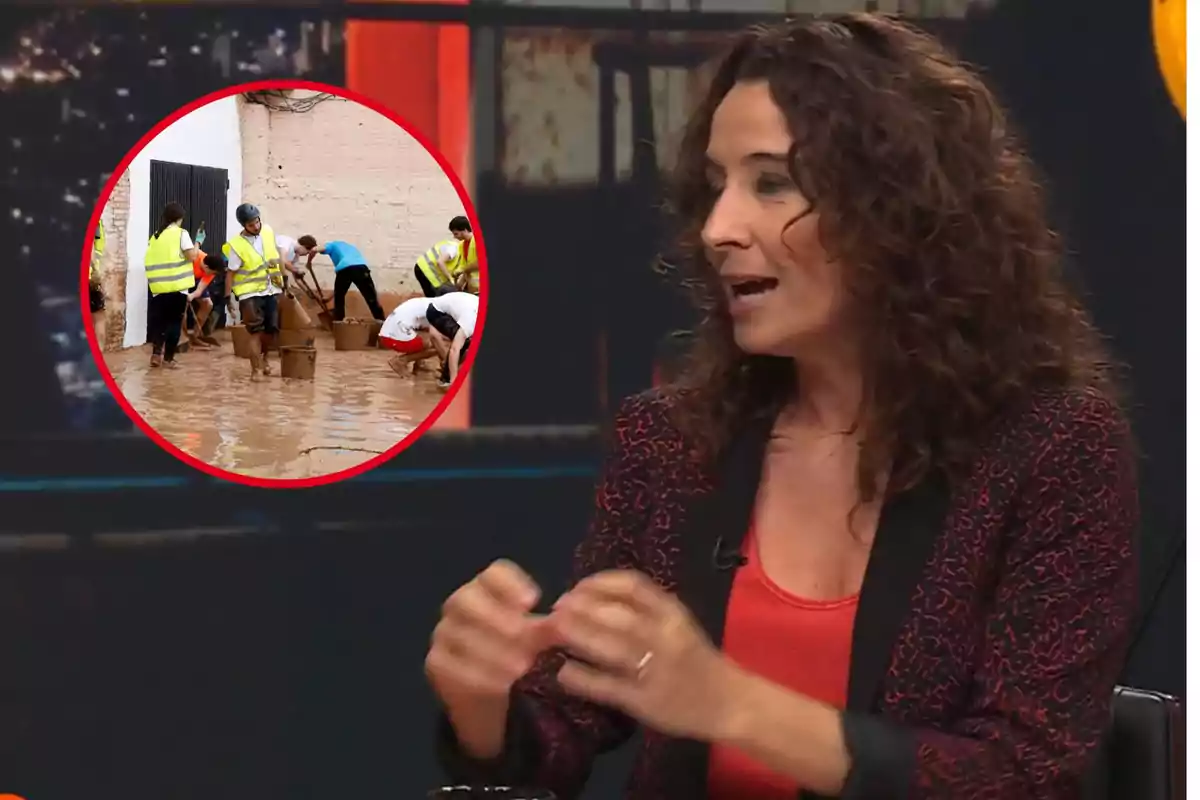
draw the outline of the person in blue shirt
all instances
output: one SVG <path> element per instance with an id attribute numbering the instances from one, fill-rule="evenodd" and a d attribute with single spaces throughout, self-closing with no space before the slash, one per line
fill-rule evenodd
<path id="1" fill-rule="evenodd" d="M 335 274 L 333 319 L 337 322 L 345 319 L 345 297 L 351 285 L 357 287 L 373 316 L 376 320 L 383 321 L 386 317 L 378 300 L 377 291 L 364 257 L 357 247 L 344 241 L 334 240 L 320 244 L 313 235 L 304 235 L 297 238 L 296 258 L 306 255 L 309 267 L 317 254 L 325 254 L 333 261 Z"/>

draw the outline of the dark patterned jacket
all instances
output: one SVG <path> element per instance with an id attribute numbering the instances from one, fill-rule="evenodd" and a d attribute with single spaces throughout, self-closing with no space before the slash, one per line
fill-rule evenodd
<path id="1" fill-rule="evenodd" d="M 853 767 L 842 798 L 997 798 L 1027 800 L 1077 798 L 1088 761 L 1106 729 L 1112 692 L 1125 656 L 1136 602 L 1136 567 L 1133 545 L 1138 516 L 1135 457 L 1125 420 L 1109 402 L 1090 392 L 1039 393 L 1027 408 L 996 426 L 967 480 L 956 486 L 933 480 L 886 503 L 869 560 L 853 634 L 845 729 Z M 700 463 L 668 416 L 670 399 L 653 392 L 627 400 L 616 418 L 614 441 L 598 488 L 593 526 L 575 553 L 575 578 L 612 568 L 638 568 L 681 596 L 719 646 L 733 573 L 713 568 L 714 547 L 736 548 L 749 525 L 771 420 L 750 423 L 717 465 Z M 549 653 L 515 688 L 504 757 L 489 765 L 462 759 L 443 719 L 439 747 L 447 772 L 461 782 L 493 782 L 549 788 L 562 800 L 580 794 L 595 755 L 619 746 L 638 728 L 623 714 L 563 694 L 554 678 L 562 658 Z M 693 800 L 706 796 L 708 745 L 647 732 L 625 795 L 629 800 Z"/>

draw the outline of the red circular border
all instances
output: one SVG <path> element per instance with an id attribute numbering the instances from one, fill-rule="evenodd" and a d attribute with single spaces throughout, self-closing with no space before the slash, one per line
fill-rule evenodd
<path id="1" fill-rule="evenodd" d="M 326 485 L 362 474 L 387 462 L 428 432 L 447 409 L 460 390 L 473 365 L 486 320 L 488 291 L 487 258 L 474 206 L 461 179 L 438 148 L 423 134 L 394 112 L 368 97 L 342 87 L 301 80 L 266 80 L 227 87 L 193 101 L 165 118 L 138 141 L 116 168 L 103 188 L 90 219 L 81 260 L 81 309 L 84 325 L 92 355 L 107 387 L 123 410 L 146 435 L 163 449 L 190 466 L 211 476 L 243 485 L 265 488 L 307 488 Z M 433 157 L 454 186 L 474 231 L 480 269 L 480 309 L 472 344 L 455 380 L 432 412 L 412 431 L 386 452 L 351 468 L 317 477 L 298 479 L 274 479 L 258 478 L 220 469 L 185 452 L 164 438 L 136 411 L 124 396 L 106 364 L 93 324 L 89 301 L 89 272 L 92 241 L 99 220 L 120 178 L 129 168 L 133 160 L 148 144 L 168 127 L 198 108 L 227 97 L 254 91 L 295 89 L 313 90 L 335 95 L 358 103 L 387 118 L 415 139 Z"/>

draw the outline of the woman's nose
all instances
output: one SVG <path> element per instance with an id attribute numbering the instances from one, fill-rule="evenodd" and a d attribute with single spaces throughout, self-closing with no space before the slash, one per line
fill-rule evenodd
<path id="1" fill-rule="evenodd" d="M 710 248 L 717 250 L 730 247 L 745 247 L 750 241 L 750 225 L 753 218 L 750 206 L 738 193 L 726 190 L 719 195 L 712 208 L 701 233 L 704 243 Z"/>

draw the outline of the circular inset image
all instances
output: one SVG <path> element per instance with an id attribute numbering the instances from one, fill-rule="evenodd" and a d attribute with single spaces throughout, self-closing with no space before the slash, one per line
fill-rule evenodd
<path id="1" fill-rule="evenodd" d="M 487 271 L 474 210 L 459 176 L 421 134 L 390 111 L 343 88 L 298 81 L 270 81 L 232 87 L 183 107 L 144 137 L 113 172 L 95 209 L 82 261 L 82 308 L 92 352 L 112 393 L 137 425 L 165 449 L 203 472 L 244 484 L 273 487 L 313 486 L 351 477 L 389 459 L 433 425 L 461 386 L 475 356 L 486 309 Z"/>

